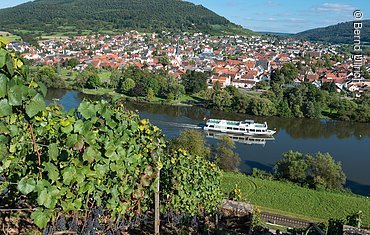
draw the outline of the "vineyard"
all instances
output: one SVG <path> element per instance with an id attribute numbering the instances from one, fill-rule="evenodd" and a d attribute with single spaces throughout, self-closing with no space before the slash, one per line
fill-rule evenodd
<path id="1" fill-rule="evenodd" d="M 85 99 L 76 110 L 71 110 L 66 114 L 59 105 L 46 106 L 44 98 L 48 90 L 42 82 L 30 78 L 28 70 L 21 58 L 6 49 L 4 41 L 0 39 L 0 199 L 0 216 L 1 232 L 7 234 L 13 228 L 26 229 L 25 223 L 34 229 L 50 234 L 67 231 L 80 234 L 116 234 L 149 223 L 155 224 L 155 232 L 158 233 L 160 218 L 171 217 L 175 224 L 189 220 L 197 228 L 199 216 L 203 217 L 215 212 L 222 199 L 220 188 L 220 180 L 221 172 L 216 165 L 201 157 L 191 155 L 181 149 L 169 149 L 160 129 L 153 125 L 147 120 L 141 120 L 136 112 L 126 110 L 122 104 L 109 103 L 106 101 L 92 102 Z M 26 230 L 13 230 L 10 232 L 20 234 L 30 232 Z M 148 231 L 153 234 L 153 229 Z"/>
<path id="2" fill-rule="evenodd" d="M 364 216 L 363 221 L 363 226 L 370 226 L 370 199 L 368 198 L 347 193 L 320 191 L 305 188 L 289 183 L 269 180 L 265 180 L 240 174 L 225 173 L 222 179 L 221 187 L 225 193 L 230 192 L 237 184 L 241 191 L 244 200 L 248 201 L 254 205 L 257 205 L 265 211 L 279 213 L 311 221 L 326 221 L 330 218 L 345 218 L 347 215 L 361 210 Z"/>

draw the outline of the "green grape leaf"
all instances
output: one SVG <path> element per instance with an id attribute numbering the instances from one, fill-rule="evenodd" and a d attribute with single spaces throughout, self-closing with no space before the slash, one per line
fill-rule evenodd
<path id="1" fill-rule="evenodd" d="M 85 173 L 86 173 L 84 168 L 80 168 L 76 170 L 76 173 L 75 178 L 78 184 L 82 184 L 84 182 L 85 178 Z"/>
<path id="2" fill-rule="evenodd" d="M 51 180 L 55 182 L 57 181 L 59 177 L 58 168 L 53 164 L 49 162 L 48 162 L 44 164 L 45 166 L 45 170 L 48 171 L 48 176 Z"/>
<path id="3" fill-rule="evenodd" d="M 4 49 L 0 48 L 0 68 L 4 67 L 6 59 L 6 57 L 7 53 Z"/>
<path id="4" fill-rule="evenodd" d="M 47 92 L 47 88 L 42 82 L 38 82 L 38 85 L 43 96 L 44 98 L 46 96 Z"/>
<path id="5" fill-rule="evenodd" d="M 51 215 L 50 211 L 47 210 L 43 211 L 42 209 L 38 209 L 37 211 L 32 212 L 31 217 L 34 221 L 34 222 L 39 228 L 43 228 L 46 227 L 46 226 L 49 221 L 51 217 Z"/>
<path id="6" fill-rule="evenodd" d="M 8 87 L 8 94 L 9 104 L 12 106 L 18 106 L 22 104 L 22 87 L 19 85 L 15 85 L 13 82 L 13 85 L 9 86 Z"/>
<path id="7" fill-rule="evenodd" d="M 7 87 L 8 79 L 4 74 L 0 74 L 0 98 L 2 98 L 6 96 L 7 91 Z"/>
<path id="8" fill-rule="evenodd" d="M 0 121 L 0 134 L 9 134 L 10 133 L 8 128 L 7 127 L 4 123 Z"/>
<path id="9" fill-rule="evenodd" d="M 14 63 L 13 58 L 9 55 L 11 54 L 7 54 L 6 57 L 5 65 L 10 75 L 13 76 L 14 74 Z"/>
<path id="10" fill-rule="evenodd" d="M 82 199 L 80 198 L 75 200 L 74 199 L 72 206 L 73 204 L 73 206 L 75 210 L 79 210 L 82 206 Z"/>
<path id="11" fill-rule="evenodd" d="M 0 117 L 8 116 L 12 114 L 12 108 L 9 104 L 7 99 L 4 99 L 0 100 Z"/>
<path id="12" fill-rule="evenodd" d="M 63 173 L 63 183 L 67 185 L 70 185 L 73 180 L 76 173 L 76 169 L 73 167 L 66 167 L 68 168 L 64 169 L 62 175 Z"/>
<path id="13" fill-rule="evenodd" d="M 25 195 L 29 194 L 30 193 L 35 189 L 36 185 L 36 183 L 34 179 L 30 179 L 24 178 L 18 183 L 17 189 L 22 193 Z"/>
<path id="14" fill-rule="evenodd" d="M 99 164 L 95 166 L 95 170 L 96 170 L 98 176 L 102 178 L 103 177 L 104 177 L 106 173 L 109 169 L 109 165 L 105 165 L 107 164 L 103 165 Z"/>
<path id="15" fill-rule="evenodd" d="M 81 133 L 84 124 L 82 120 L 77 120 L 74 125 L 74 132 Z"/>
<path id="16" fill-rule="evenodd" d="M 43 111 L 46 107 L 46 106 L 45 102 L 43 98 L 40 94 L 36 94 L 36 96 L 32 98 L 30 102 L 26 107 L 26 111 L 27 115 L 31 118 L 37 114 L 41 111 Z"/>
<path id="17" fill-rule="evenodd" d="M 48 148 L 48 152 L 49 158 L 55 161 L 56 161 L 59 155 L 58 145 L 55 143 L 51 143 L 53 144 L 50 144 Z"/>
<path id="18" fill-rule="evenodd" d="M 72 135 L 68 135 L 66 142 L 66 147 L 70 148 L 74 146 L 77 142 L 78 141 L 78 137 L 77 134 L 70 134 Z"/>
<path id="19" fill-rule="evenodd" d="M 57 201 L 56 197 L 60 191 L 55 188 L 51 187 L 50 189 L 51 189 L 49 193 L 48 188 L 44 188 L 39 195 L 37 199 L 38 204 L 41 205 L 45 206 L 46 208 L 51 209 L 55 208 Z"/>
<path id="20" fill-rule="evenodd" d="M 73 125 L 68 125 L 70 126 L 62 127 L 61 126 L 61 131 L 66 134 L 70 134 L 73 130 Z"/>
<path id="21" fill-rule="evenodd" d="M 94 116 L 96 115 L 96 110 L 95 105 L 89 102 L 82 102 L 78 108 L 78 112 L 80 112 L 83 117 L 87 119 L 89 119 Z"/>
<path id="22" fill-rule="evenodd" d="M 48 193 L 46 188 L 44 188 L 38 196 L 37 201 L 39 205 L 45 205 L 47 201 L 48 201 L 52 200 L 50 199 L 51 197 Z"/>
<path id="23" fill-rule="evenodd" d="M 99 151 L 97 151 L 92 147 L 88 147 L 86 151 L 85 151 L 83 155 L 83 159 L 84 161 L 88 161 L 90 163 L 99 155 L 100 157 L 100 153 L 97 152 Z"/>

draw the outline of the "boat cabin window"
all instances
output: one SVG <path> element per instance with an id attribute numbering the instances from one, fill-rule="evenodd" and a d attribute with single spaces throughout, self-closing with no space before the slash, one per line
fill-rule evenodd
<path id="1" fill-rule="evenodd" d="M 233 130 L 241 130 L 239 128 L 235 128 L 234 126 Z"/>
<path id="2" fill-rule="evenodd" d="M 231 127 L 227 127 L 227 129 L 232 130 L 232 128 Z"/>
<path id="3" fill-rule="evenodd" d="M 255 129 L 250 129 L 250 132 L 255 132 Z"/>
<path id="4" fill-rule="evenodd" d="M 210 128 L 214 128 L 216 126 L 212 125 L 209 125 Z"/>
<path id="5" fill-rule="evenodd" d="M 256 130 L 256 132 L 263 132 L 260 130 Z"/>

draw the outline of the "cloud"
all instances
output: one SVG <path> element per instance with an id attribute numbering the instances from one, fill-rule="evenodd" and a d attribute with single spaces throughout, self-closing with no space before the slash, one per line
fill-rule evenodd
<path id="1" fill-rule="evenodd" d="M 339 3 L 325 3 L 313 8 L 314 11 L 319 12 L 337 12 L 352 11 L 356 9 L 353 6 Z"/>
<path id="2" fill-rule="evenodd" d="M 268 1 L 264 3 L 266 5 L 264 6 L 274 7 L 280 5 L 276 2 L 272 1 Z"/>

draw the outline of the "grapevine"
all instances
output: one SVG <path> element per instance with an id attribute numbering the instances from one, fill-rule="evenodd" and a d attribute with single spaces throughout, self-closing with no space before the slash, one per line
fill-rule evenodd
<path id="1" fill-rule="evenodd" d="M 36 208 L 30 215 L 36 225 L 47 233 L 63 229 L 85 232 L 100 230 L 113 231 L 111 227 L 106 227 L 101 224 L 102 217 L 111 219 L 109 224 L 121 224 L 125 221 L 131 221 L 130 226 L 140 224 L 140 216 L 153 208 L 153 196 L 159 176 L 157 170 L 163 168 L 160 181 L 161 191 L 162 211 L 172 211 L 194 215 L 214 211 L 220 199 L 220 173 L 216 166 L 196 156 L 191 156 L 181 150 L 171 152 L 166 149 L 166 141 L 159 128 L 150 124 L 148 120 L 140 120 L 137 113 L 126 110 L 122 104 L 111 104 L 105 101 L 93 102 L 84 100 L 77 109 L 65 113 L 59 105 L 46 106 L 44 99 L 47 91 L 44 85 L 29 78 L 27 68 L 15 54 L 6 50 L 5 45 L 1 43 L 0 51 L 0 193 L 5 192 L 0 208 L 14 208 L 21 202 L 29 208 Z M 78 225 L 78 221 L 83 221 L 83 226 Z"/>

